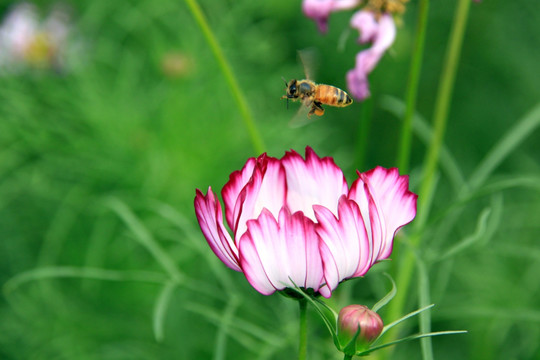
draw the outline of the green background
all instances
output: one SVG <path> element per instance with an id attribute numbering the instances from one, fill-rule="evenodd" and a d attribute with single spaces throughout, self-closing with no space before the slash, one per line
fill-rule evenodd
<path id="1" fill-rule="evenodd" d="M 198 228 L 193 209 L 195 188 L 221 190 L 231 172 L 241 168 L 248 157 L 257 156 L 232 93 L 201 31 L 185 3 L 179 0 L 97 1 L 71 2 L 77 47 L 71 67 L 60 73 L 34 69 L 0 77 L 0 283 L 4 285 L 0 306 L 0 359 L 294 359 L 297 351 L 297 304 L 279 295 L 263 296 L 250 287 L 243 275 L 226 268 L 212 253 Z M 540 359 L 540 246 L 540 143 L 537 129 L 523 136 L 478 189 L 463 200 L 445 172 L 440 172 L 420 251 L 429 262 L 432 330 L 465 329 L 469 334 L 433 338 L 435 359 Z M 199 3 L 235 75 L 269 155 L 280 157 L 290 148 L 302 153 L 308 144 L 321 156 L 332 156 L 352 183 L 356 168 L 363 172 L 377 165 L 396 166 L 403 100 L 415 29 L 416 1 L 409 3 L 394 44 L 370 76 L 372 99 L 342 109 L 328 108 L 323 117 L 297 129 L 288 126 L 299 104 L 285 104 L 283 78 L 304 77 L 297 49 L 316 49 L 316 80 L 346 89 L 345 73 L 354 66 L 354 56 L 360 49 L 353 32 L 338 47 L 352 12 L 332 14 L 327 35 L 319 34 L 313 22 L 302 15 L 300 1 L 204 0 Z M 540 15 L 534 2 L 495 0 L 472 4 L 450 109 L 445 143 L 466 182 L 497 144 L 540 100 Z M 417 111 L 430 124 L 455 3 L 448 1 L 431 3 Z M 382 272 L 391 269 L 391 261 L 376 265 L 365 277 L 342 284 L 330 303 L 336 310 L 352 302 L 371 306 L 391 288 Z M 308 359 L 341 359 L 319 317 L 310 311 Z M 414 136 L 409 174 L 412 190 L 418 192 L 427 144 Z M 178 52 L 191 61 L 190 72 L 171 77 L 162 72 L 163 57 Z M 396 346 L 392 359 L 420 359 L 419 341 Z M 406 311 L 418 309 L 415 276 Z M 418 332 L 416 319 L 401 325 L 404 335 Z M 172 276 L 183 276 L 179 286 L 159 284 Z M 441 260 L 456 244 L 467 244 L 462 251 Z M 396 262 L 407 248 L 400 246 L 391 256 Z M 42 1 L 37 4 L 46 12 L 53 2 Z M 10 4 L 1 3 L 0 12 L 6 13 Z M 360 120 L 369 121 L 369 127 L 360 129 Z"/>

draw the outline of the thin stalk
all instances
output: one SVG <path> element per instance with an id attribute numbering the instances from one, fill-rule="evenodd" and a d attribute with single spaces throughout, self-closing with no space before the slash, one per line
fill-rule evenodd
<path id="1" fill-rule="evenodd" d="M 349 355 L 345 354 L 344 356 L 344 360 L 352 360 L 352 355 Z"/>
<path id="2" fill-rule="evenodd" d="M 245 97 L 241 90 L 229 64 L 225 57 L 221 48 L 214 34 L 211 29 L 205 16 L 196 0 L 185 0 L 187 5 L 199 26 L 208 44 L 216 59 L 237 104 L 243 120 L 248 132 L 254 149 L 257 154 L 264 152 L 264 143 L 255 125 L 254 120 Z"/>
<path id="3" fill-rule="evenodd" d="M 405 98 L 406 102 L 406 107 L 402 127 L 398 156 L 397 162 L 399 170 L 404 173 L 408 172 L 409 162 L 411 149 L 412 129 L 412 124 L 413 116 L 415 112 L 418 89 L 418 85 L 421 71 L 427 25 L 427 21 L 429 10 L 429 0 L 420 0 L 419 3 L 415 41 L 410 65 Z"/>
<path id="4" fill-rule="evenodd" d="M 303 298 L 299 300 L 299 319 L 300 323 L 299 330 L 299 351 L 298 360 L 307 360 L 307 318 L 306 314 L 307 306 L 307 300 Z"/>
<path id="5" fill-rule="evenodd" d="M 418 212 L 428 211 L 429 203 L 433 193 L 440 151 L 443 143 L 443 139 L 446 128 L 449 107 L 461 49 L 465 32 L 471 0 L 459 0 L 457 6 L 440 80 L 434 111 L 434 134 L 424 161 L 423 179 L 419 192 L 418 203 Z M 388 314 L 389 320 L 399 318 L 404 310 L 415 264 L 415 257 L 414 253 L 418 248 L 422 238 L 421 233 L 425 220 L 415 222 L 415 227 L 419 232 L 410 239 L 411 251 L 404 253 L 404 257 L 397 273 L 398 294 L 389 305 Z M 397 338 L 397 332 L 393 331 L 388 334 L 388 341 L 392 341 Z M 428 219 L 427 214 L 422 214 L 422 219 Z"/>
<path id="6" fill-rule="evenodd" d="M 355 152 L 355 168 L 361 171 L 364 169 L 368 142 L 370 129 L 371 125 L 373 102 L 370 97 L 361 104 L 361 112 L 360 116 L 358 129 L 357 142 Z"/>
<path id="7" fill-rule="evenodd" d="M 447 122 L 450 103 L 458 65 L 461 50 L 467 22 L 471 0 L 459 0 L 456 10 L 453 26 L 442 72 L 437 96 L 435 104 L 433 125 L 434 129 L 433 138 L 425 158 L 424 163 L 423 181 L 420 188 L 419 195 L 419 210 L 422 211 L 425 207 L 425 203 L 428 199 L 422 195 L 431 193 L 434 182 L 435 174 L 437 170 L 440 151 L 443 144 L 443 140 Z"/>

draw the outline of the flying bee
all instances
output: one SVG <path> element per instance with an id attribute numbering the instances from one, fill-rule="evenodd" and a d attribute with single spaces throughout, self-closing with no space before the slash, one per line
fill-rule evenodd
<path id="1" fill-rule="evenodd" d="M 317 84 L 311 80 L 305 79 L 301 80 L 293 79 L 288 82 L 284 80 L 286 84 L 286 94 L 280 98 L 295 101 L 300 100 L 307 108 L 311 108 L 308 114 L 308 118 L 313 114 L 320 116 L 324 114 L 323 104 L 338 107 L 344 107 L 352 104 L 353 100 L 345 91 L 334 86 L 323 84 Z"/>

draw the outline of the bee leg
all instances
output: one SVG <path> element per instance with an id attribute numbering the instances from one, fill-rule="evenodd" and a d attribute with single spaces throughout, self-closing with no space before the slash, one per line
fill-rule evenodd
<path id="1" fill-rule="evenodd" d="M 314 101 L 313 104 L 313 106 L 310 112 L 311 114 L 315 113 L 316 115 L 321 116 L 324 114 L 324 108 L 323 108 L 321 103 L 317 101 Z"/>
<path id="2" fill-rule="evenodd" d="M 315 105 L 312 105 L 311 109 L 310 110 L 307 115 L 309 119 L 311 116 L 311 115 L 315 113 L 316 109 Z"/>

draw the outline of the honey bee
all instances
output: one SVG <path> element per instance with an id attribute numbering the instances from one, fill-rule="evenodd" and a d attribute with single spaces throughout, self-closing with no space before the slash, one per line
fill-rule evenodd
<path id="1" fill-rule="evenodd" d="M 334 86 L 323 84 L 317 84 L 311 80 L 305 79 L 301 80 L 293 79 L 288 82 L 284 80 L 286 84 L 286 94 L 280 98 L 295 101 L 300 100 L 307 108 L 311 108 L 308 114 L 308 118 L 313 114 L 320 116 L 324 114 L 323 104 L 338 107 L 345 107 L 353 103 L 352 98 L 343 90 Z"/>

